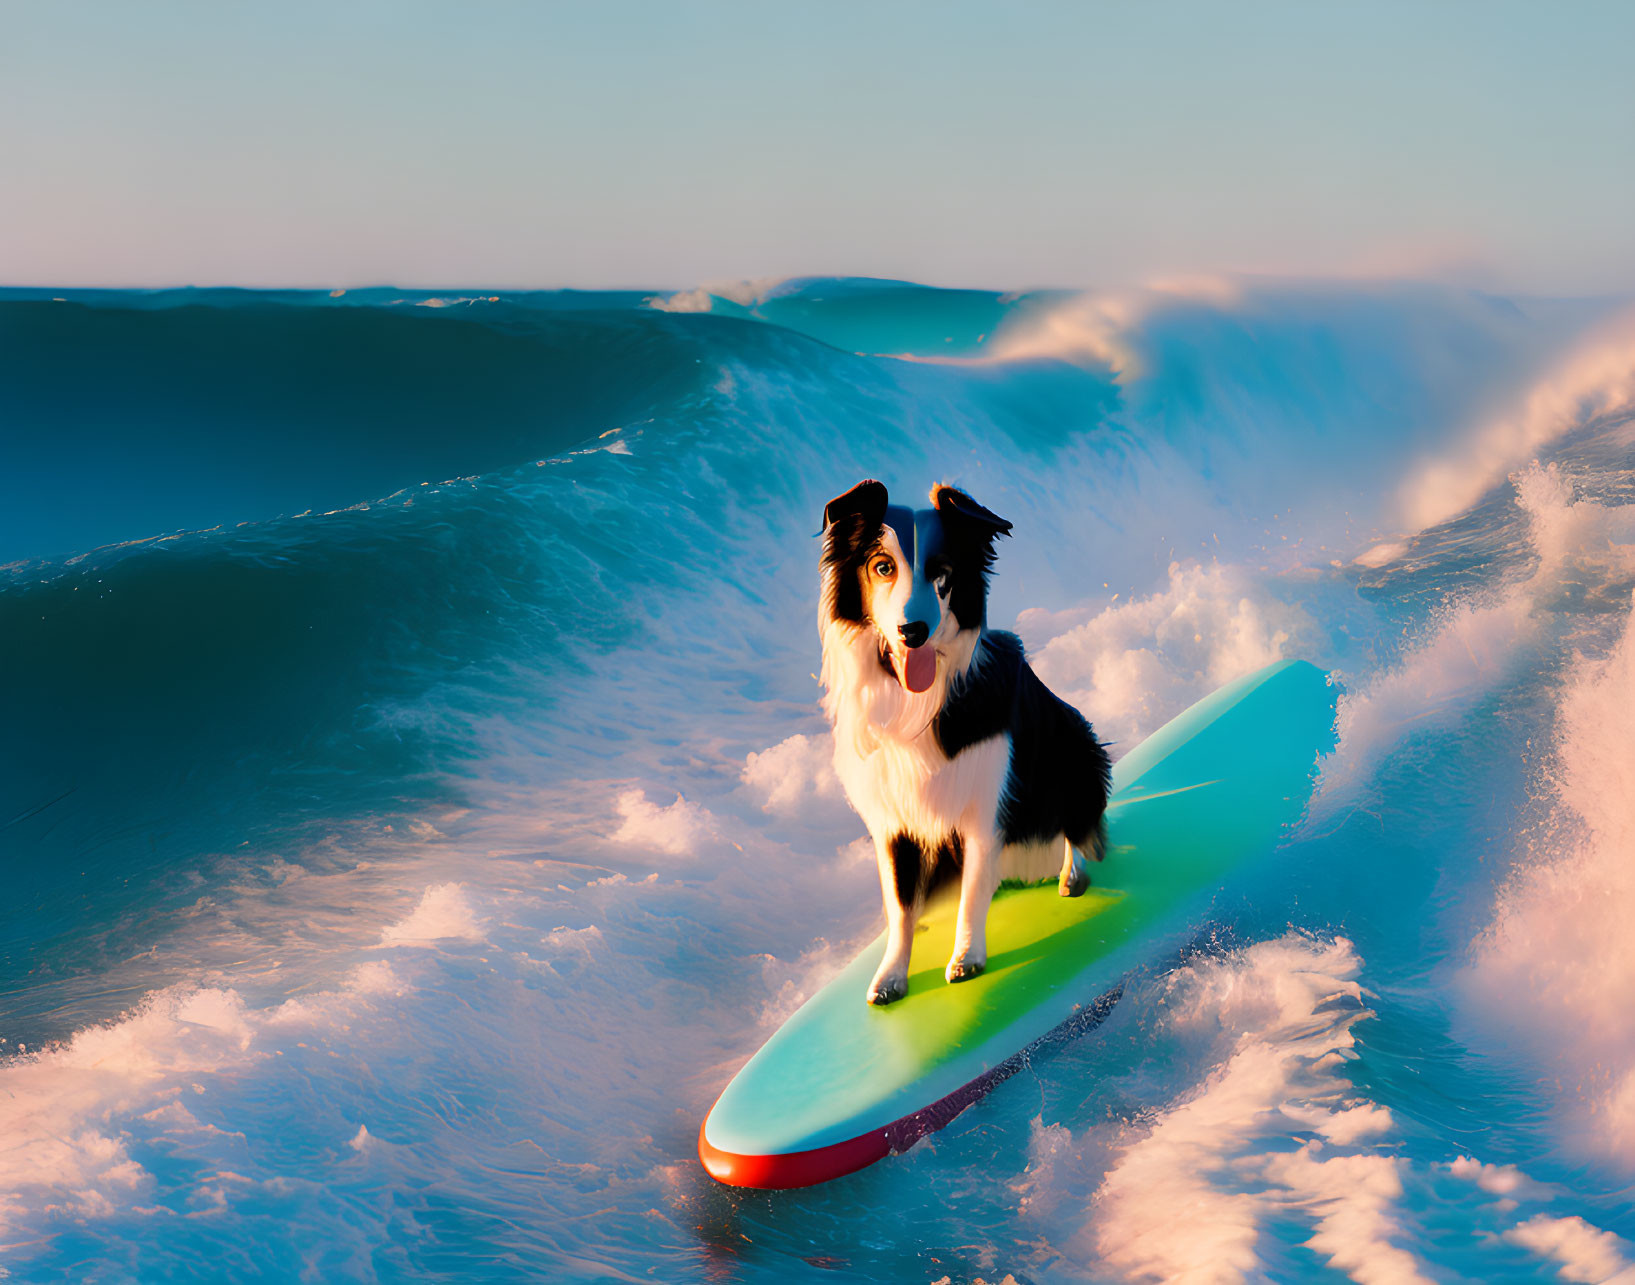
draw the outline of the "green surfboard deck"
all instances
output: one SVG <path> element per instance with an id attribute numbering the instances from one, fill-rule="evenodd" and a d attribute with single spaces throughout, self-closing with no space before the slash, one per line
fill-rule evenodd
<path id="1" fill-rule="evenodd" d="M 1324 672 L 1303 661 L 1283 661 L 1234 682 L 1193 705 L 1115 763 L 1108 815 L 1109 846 L 1106 861 L 1093 867 L 1094 886 L 1078 899 L 1062 898 L 1053 883 L 1000 891 L 989 912 L 987 971 L 973 980 L 950 986 L 942 974 L 952 948 L 956 900 L 951 895 L 926 907 L 915 936 L 907 995 L 887 1008 L 868 1005 L 863 995 L 885 948 L 883 934 L 788 1020 L 732 1080 L 707 1119 L 704 1137 L 723 1152 L 770 1156 L 830 1147 L 923 1110 L 984 1076 L 1110 992 L 1129 971 L 1182 943 L 1222 881 L 1271 850 L 1309 801 L 1319 757 L 1332 747 L 1336 690 Z"/>

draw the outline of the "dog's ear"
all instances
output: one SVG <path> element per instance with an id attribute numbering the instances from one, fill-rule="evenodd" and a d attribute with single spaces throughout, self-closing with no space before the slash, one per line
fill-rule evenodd
<path id="1" fill-rule="evenodd" d="M 837 521 L 853 515 L 861 515 L 869 527 L 881 523 L 888 504 L 888 492 L 884 484 L 876 480 L 868 479 L 859 483 L 848 491 L 828 502 L 824 511 L 824 524 L 825 530 Z"/>
<path id="2" fill-rule="evenodd" d="M 949 553 L 953 563 L 953 573 L 948 595 L 949 607 L 961 628 L 979 628 L 985 623 L 987 580 L 995 560 L 994 539 L 1010 532 L 1013 524 L 1001 518 L 955 487 L 940 484 L 932 488 L 930 498 L 941 519 Z"/>
<path id="3" fill-rule="evenodd" d="M 932 488 L 930 498 L 935 509 L 946 518 L 968 522 L 981 529 L 988 539 L 1001 535 L 1008 535 L 1012 529 L 1012 523 L 996 515 L 961 490 L 945 484 L 940 484 Z"/>

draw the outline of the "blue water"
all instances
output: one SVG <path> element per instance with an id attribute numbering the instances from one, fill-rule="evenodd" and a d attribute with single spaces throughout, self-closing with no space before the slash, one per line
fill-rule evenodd
<path id="1" fill-rule="evenodd" d="M 0 834 L 8 894 L 0 904 L 0 1263 L 17 1279 L 880 1281 L 1610 1280 L 1635 1262 L 1635 627 L 1635 314 L 1628 300 L 1503 299 L 1412 283 L 1206 281 L 1114 295 L 940 291 L 905 283 L 812 279 L 704 292 L 0 292 Z M 1186 957 L 1153 961 L 1098 1030 L 1050 1052 L 912 1152 L 812 1191 L 749 1194 L 715 1186 L 694 1159 L 697 1123 L 738 1064 L 877 930 L 878 887 L 828 766 L 816 686 L 815 532 L 824 500 L 869 474 L 906 499 L 949 479 L 1013 522 L 989 610 L 1121 751 L 1213 687 L 1281 656 L 1306 656 L 1342 677 L 1341 736 L 1307 820 L 1256 882 L 1225 889 Z"/>

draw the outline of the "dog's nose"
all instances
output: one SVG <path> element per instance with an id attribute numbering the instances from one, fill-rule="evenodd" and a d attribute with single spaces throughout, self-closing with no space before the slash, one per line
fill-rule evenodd
<path id="1" fill-rule="evenodd" d="M 930 631 L 929 626 L 924 622 L 916 621 L 903 624 L 900 628 L 900 633 L 904 642 L 911 648 L 916 648 L 922 645 L 927 641 Z"/>

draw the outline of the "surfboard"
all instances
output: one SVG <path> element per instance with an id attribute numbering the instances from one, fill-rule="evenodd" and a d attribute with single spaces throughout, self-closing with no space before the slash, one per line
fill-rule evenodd
<path id="1" fill-rule="evenodd" d="M 1093 1024 L 1107 1010 L 1128 973 L 1185 944 L 1224 881 L 1271 852 L 1308 804 L 1320 756 L 1333 747 L 1336 689 L 1326 673 L 1305 661 L 1279 662 L 1218 689 L 1172 720 L 1114 764 L 1106 861 L 1093 867 L 1094 885 L 1079 898 L 1062 898 L 1052 883 L 999 891 L 989 912 L 987 970 L 975 979 L 950 986 L 942 974 L 953 944 L 954 898 L 928 905 L 916 929 L 907 994 L 889 1007 L 870 1006 L 863 996 L 884 949 L 883 934 L 792 1016 L 730 1081 L 700 1126 L 699 1155 L 708 1172 L 723 1183 L 741 1187 L 792 1188 L 828 1181 L 867 1166 L 939 1129 L 1023 1064 L 1023 1056 L 1042 1040 Z"/>

